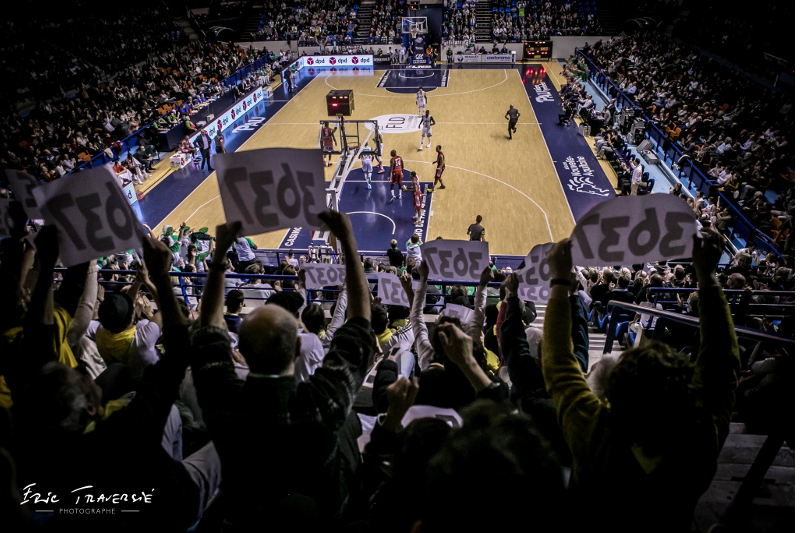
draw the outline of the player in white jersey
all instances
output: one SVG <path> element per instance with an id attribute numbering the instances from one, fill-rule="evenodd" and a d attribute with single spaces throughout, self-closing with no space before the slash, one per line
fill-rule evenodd
<path id="1" fill-rule="evenodd" d="M 429 110 L 426 110 L 424 116 L 422 116 L 418 127 L 421 126 L 422 130 L 421 143 L 418 151 L 422 151 L 425 137 L 427 134 L 428 140 L 427 148 L 430 148 L 431 144 L 432 129 L 431 126 L 435 125 L 435 121 L 431 115 Z"/>
<path id="2" fill-rule="evenodd" d="M 367 183 L 367 187 L 370 191 L 372 189 L 371 184 L 371 178 L 373 170 L 372 162 L 375 155 L 371 152 L 364 151 L 361 156 L 362 164 L 362 169 L 364 173 L 365 179 Z"/>
<path id="3" fill-rule="evenodd" d="M 374 136 L 375 146 L 375 156 L 377 160 L 379 168 L 378 173 L 384 173 L 384 168 L 382 164 L 382 155 L 384 148 L 383 137 L 379 126 L 378 126 Z"/>
<path id="4" fill-rule="evenodd" d="M 421 86 L 416 94 L 416 101 L 418 108 L 418 116 L 422 116 L 423 112 L 425 111 L 425 107 L 427 102 L 427 97 L 422 87 Z"/>

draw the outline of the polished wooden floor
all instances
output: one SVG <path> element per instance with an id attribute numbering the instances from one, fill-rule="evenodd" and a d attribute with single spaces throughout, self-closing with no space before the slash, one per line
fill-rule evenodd
<path id="1" fill-rule="evenodd" d="M 534 245 L 569 237 L 574 221 L 517 70 L 465 70 L 451 70 L 448 87 L 429 92 L 428 107 L 435 119 L 432 147 L 418 153 L 419 133 L 385 134 L 385 153 L 395 149 L 404 159 L 407 169 L 416 171 L 423 181 L 434 181 L 435 145 L 441 144 L 446 155 L 445 190 L 437 190 L 432 204 L 428 238 L 463 239 L 476 215 L 482 215 L 491 253 L 525 255 Z M 317 77 L 245 143 L 241 151 L 270 147 L 317 148 L 319 121 L 326 118 L 325 94 L 333 88 L 354 90 L 356 103 L 353 119 L 368 119 L 392 113 L 417 114 L 414 94 L 395 94 L 375 87 L 384 71 L 377 71 L 371 76 L 347 77 Z M 161 223 L 177 226 L 184 220 L 193 227 L 207 226 L 212 228 L 225 220 L 215 174 L 212 174 Z M 504 116 L 510 104 L 518 108 L 522 114 L 513 140 L 508 140 Z M 278 246 L 285 231 L 251 236 L 260 247 L 273 248 Z M 335 166 L 325 170 L 329 179 Z"/>

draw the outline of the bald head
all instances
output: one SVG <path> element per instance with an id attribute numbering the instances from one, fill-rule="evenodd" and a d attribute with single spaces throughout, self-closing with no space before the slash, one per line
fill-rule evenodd
<path id="1" fill-rule="evenodd" d="M 239 330 L 239 350 L 245 358 L 252 372 L 264 374 L 277 374 L 293 373 L 293 361 L 301 352 L 301 340 L 297 333 L 298 325 L 296 318 L 283 308 L 273 304 L 268 304 L 250 313 L 243 321 Z"/>

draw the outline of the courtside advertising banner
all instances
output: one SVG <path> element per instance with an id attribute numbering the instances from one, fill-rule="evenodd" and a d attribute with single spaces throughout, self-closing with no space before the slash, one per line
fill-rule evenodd
<path id="1" fill-rule="evenodd" d="M 351 66 L 373 66 L 373 55 L 355 55 L 324 55 L 304 56 L 298 59 L 297 63 L 299 68 L 328 67 Z"/>
<path id="2" fill-rule="evenodd" d="M 455 62 L 460 63 L 481 63 L 481 54 L 457 54 L 455 57 Z"/>
<path id="3" fill-rule="evenodd" d="M 483 54 L 480 62 L 487 63 L 512 63 L 513 59 L 511 54 Z"/>
<path id="4" fill-rule="evenodd" d="M 243 99 L 230 108 L 222 114 L 218 116 L 201 130 L 208 132 L 210 138 L 213 140 L 219 131 L 224 131 L 230 127 L 236 120 L 264 98 L 262 87 L 260 87 L 250 93 Z M 194 143 L 199 138 L 200 131 L 189 138 L 190 143 Z"/>

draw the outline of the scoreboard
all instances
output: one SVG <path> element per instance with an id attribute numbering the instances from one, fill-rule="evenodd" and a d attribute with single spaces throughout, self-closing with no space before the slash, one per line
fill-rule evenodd
<path id="1" fill-rule="evenodd" d="M 541 40 L 539 41 L 526 41 L 524 44 L 524 53 L 523 57 L 526 59 L 551 59 L 553 43 L 549 40 Z"/>
<path id="2" fill-rule="evenodd" d="M 340 114 L 346 116 L 351 116 L 354 110 L 354 95 L 352 90 L 331 90 L 326 97 L 326 105 L 328 113 L 328 116 L 336 116 Z"/>

